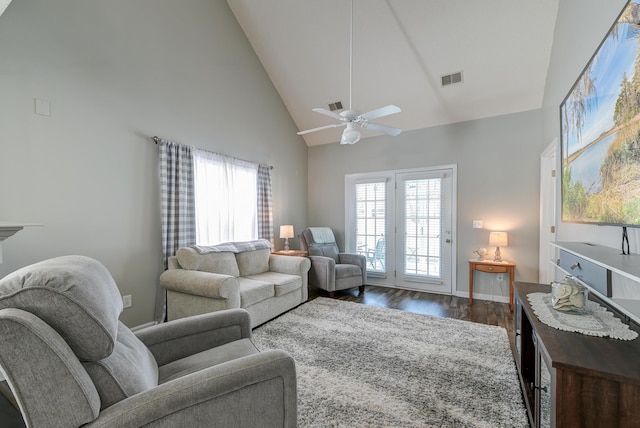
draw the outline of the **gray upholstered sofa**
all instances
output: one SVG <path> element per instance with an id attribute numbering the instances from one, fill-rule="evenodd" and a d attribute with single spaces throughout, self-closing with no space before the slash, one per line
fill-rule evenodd
<path id="1" fill-rule="evenodd" d="M 252 327 L 257 326 L 307 301 L 308 297 L 307 280 L 311 262 L 305 257 L 286 256 L 271 254 L 270 242 L 266 240 L 227 243 L 209 247 L 184 247 L 177 250 L 176 255 L 170 258 L 168 268 L 160 277 L 160 283 L 167 291 L 167 312 L 169 320 L 231 308 L 244 308 L 250 313 Z"/>
<path id="2" fill-rule="evenodd" d="M 297 422 L 297 387 L 294 361 L 287 352 L 277 350 L 261 352 L 252 344 L 248 312 L 239 309 L 216 312 L 165 323 L 133 332 L 117 319 L 123 309 L 120 293 L 108 270 L 96 260 L 80 256 L 65 256 L 44 261 L 21 269 L 0 279 L 0 367 L 18 403 L 27 427 L 259 427 L 271 426 L 295 427 Z"/>

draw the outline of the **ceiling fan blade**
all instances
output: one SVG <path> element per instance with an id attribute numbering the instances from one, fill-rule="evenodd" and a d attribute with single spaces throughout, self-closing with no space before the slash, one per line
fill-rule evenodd
<path id="1" fill-rule="evenodd" d="M 347 124 L 343 123 L 339 123 L 337 124 L 332 124 L 310 129 L 303 131 L 297 132 L 297 135 L 302 135 L 307 134 L 313 132 L 336 127 L 344 126 Z"/>
<path id="2" fill-rule="evenodd" d="M 376 124 L 374 123 L 366 122 L 362 124 L 362 128 L 368 129 L 374 131 L 382 132 L 389 135 L 393 136 L 397 136 L 398 135 L 402 132 L 401 129 L 383 125 Z"/>
<path id="3" fill-rule="evenodd" d="M 338 114 L 331 111 L 327 110 L 323 108 L 315 108 L 311 110 L 313 111 L 330 117 L 331 117 L 337 120 L 342 120 L 341 116 Z"/>
<path id="4" fill-rule="evenodd" d="M 376 109 L 366 113 L 362 114 L 361 117 L 366 120 L 372 120 L 377 118 L 394 114 L 401 112 L 401 110 L 398 106 L 394 105 L 389 105 L 384 107 Z"/>

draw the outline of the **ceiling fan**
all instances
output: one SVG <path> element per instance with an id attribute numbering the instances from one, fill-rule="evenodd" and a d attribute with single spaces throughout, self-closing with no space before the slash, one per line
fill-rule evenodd
<path id="1" fill-rule="evenodd" d="M 352 86 L 353 64 L 353 0 L 350 0 L 350 31 L 349 80 L 349 109 L 338 113 L 322 108 L 314 108 L 313 111 L 330 117 L 337 120 L 339 122 L 299 132 L 296 134 L 301 135 L 330 128 L 346 126 L 342 134 L 340 144 L 354 144 L 360 140 L 361 134 L 358 128 L 369 129 L 373 131 L 382 132 L 389 135 L 396 136 L 401 133 L 401 129 L 369 122 L 371 120 L 401 112 L 401 109 L 395 105 L 390 105 L 373 110 L 365 113 L 361 113 L 357 110 L 352 109 Z"/>

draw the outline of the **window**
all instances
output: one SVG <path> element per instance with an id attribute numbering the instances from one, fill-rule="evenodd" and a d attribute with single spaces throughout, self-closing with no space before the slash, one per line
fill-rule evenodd
<path id="1" fill-rule="evenodd" d="M 196 241 L 198 245 L 214 245 L 224 242 L 253 240 L 258 238 L 257 189 L 258 164 L 237 159 L 202 150 L 196 149 L 194 153 L 194 181 L 195 197 Z"/>
<path id="2" fill-rule="evenodd" d="M 385 272 L 385 215 L 386 193 L 386 180 L 355 184 L 356 204 L 356 233 L 357 249 L 359 253 L 367 256 L 369 265 L 368 270 Z"/>
<path id="3" fill-rule="evenodd" d="M 442 178 L 433 178 L 411 179 L 404 181 L 404 194 L 405 248 L 404 252 L 405 258 L 405 273 L 412 275 L 424 275 L 437 278 L 441 276 L 440 272 L 441 252 L 441 218 L 442 214 L 441 205 L 441 186 Z"/>

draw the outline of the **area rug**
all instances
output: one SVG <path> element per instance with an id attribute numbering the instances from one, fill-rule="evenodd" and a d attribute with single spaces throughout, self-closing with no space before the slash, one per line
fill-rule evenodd
<path id="1" fill-rule="evenodd" d="M 301 427 L 527 427 L 528 423 L 507 335 L 505 328 L 450 319 L 440 318 L 325 298 L 317 298 L 254 330 L 252 339 L 259 349 L 284 349 L 295 358 L 298 382 L 298 422 Z"/>

